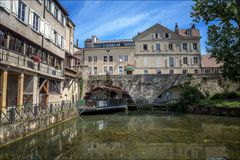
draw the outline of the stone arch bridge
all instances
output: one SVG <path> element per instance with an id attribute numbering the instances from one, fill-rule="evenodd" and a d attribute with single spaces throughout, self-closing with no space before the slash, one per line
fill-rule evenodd
<path id="1" fill-rule="evenodd" d="M 110 76 L 113 86 L 118 87 L 128 92 L 129 95 L 135 103 L 140 104 L 150 104 L 160 95 L 169 89 L 178 86 L 190 81 L 190 85 L 198 87 L 198 88 L 204 95 L 209 96 L 223 91 L 228 81 L 224 80 L 221 75 L 206 75 L 204 74 L 186 75 L 181 74 L 177 75 L 160 75 L 154 74 L 156 75 L 128 75 Z M 85 91 L 84 93 L 96 87 L 105 85 L 107 80 L 107 76 L 100 75 L 102 76 L 89 76 L 84 85 Z M 235 86 L 239 86 L 239 82 L 231 87 L 230 90 L 234 90 Z"/>

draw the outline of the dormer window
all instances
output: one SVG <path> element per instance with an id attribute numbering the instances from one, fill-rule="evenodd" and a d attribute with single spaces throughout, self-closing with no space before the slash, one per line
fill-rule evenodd
<path id="1" fill-rule="evenodd" d="M 148 50 L 148 46 L 149 45 L 145 44 L 143 46 L 144 51 Z"/>
<path id="2" fill-rule="evenodd" d="M 157 39 L 159 38 L 158 33 L 155 34 L 155 35 L 156 40 Z"/>
<path id="3" fill-rule="evenodd" d="M 190 36 L 188 37 L 192 36 L 191 30 L 189 28 L 187 31 L 187 36 Z"/>
<path id="4" fill-rule="evenodd" d="M 165 33 L 165 38 L 169 38 L 169 33 Z"/>

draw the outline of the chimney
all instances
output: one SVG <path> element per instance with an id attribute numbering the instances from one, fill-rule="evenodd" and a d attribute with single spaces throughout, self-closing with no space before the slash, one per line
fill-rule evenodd
<path id="1" fill-rule="evenodd" d="M 78 46 L 78 44 L 79 40 L 77 38 L 76 43 L 77 48 Z"/>
<path id="2" fill-rule="evenodd" d="M 191 27 L 191 29 L 195 29 L 195 24 L 193 23 Z"/>
<path id="3" fill-rule="evenodd" d="M 97 41 L 97 37 L 96 36 L 92 36 L 92 43 L 98 42 Z"/>
<path id="4" fill-rule="evenodd" d="M 179 34 L 178 22 L 177 24 L 176 22 L 175 27 L 175 33 Z"/>

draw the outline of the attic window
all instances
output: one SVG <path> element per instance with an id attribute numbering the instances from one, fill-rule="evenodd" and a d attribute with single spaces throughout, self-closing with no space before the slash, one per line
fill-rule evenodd
<path id="1" fill-rule="evenodd" d="M 190 36 L 188 37 L 192 36 L 191 30 L 189 28 L 187 31 L 187 36 Z"/>
<path id="2" fill-rule="evenodd" d="M 165 33 L 165 38 L 169 38 L 169 33 Z"/>

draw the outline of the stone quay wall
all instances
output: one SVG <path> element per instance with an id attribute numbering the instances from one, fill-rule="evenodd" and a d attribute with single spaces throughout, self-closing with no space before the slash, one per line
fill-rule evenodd
<path id="1" fill-rule="evenodd" d="M 76 108 L 73 108 L 66 111 L 56 113 L 43 116 L 39 117 L 35 119 L 23 121 L 21 122 L 17 122 L 13 124 L 10 124 L 3 126 L 0 127 L 0 148 L 8 144 L 16 141 L 20 139 L 33 134 L 41 131 L 48 128 L 58 124 L 59 123 L 71 118 L 78 116 Z"/>

